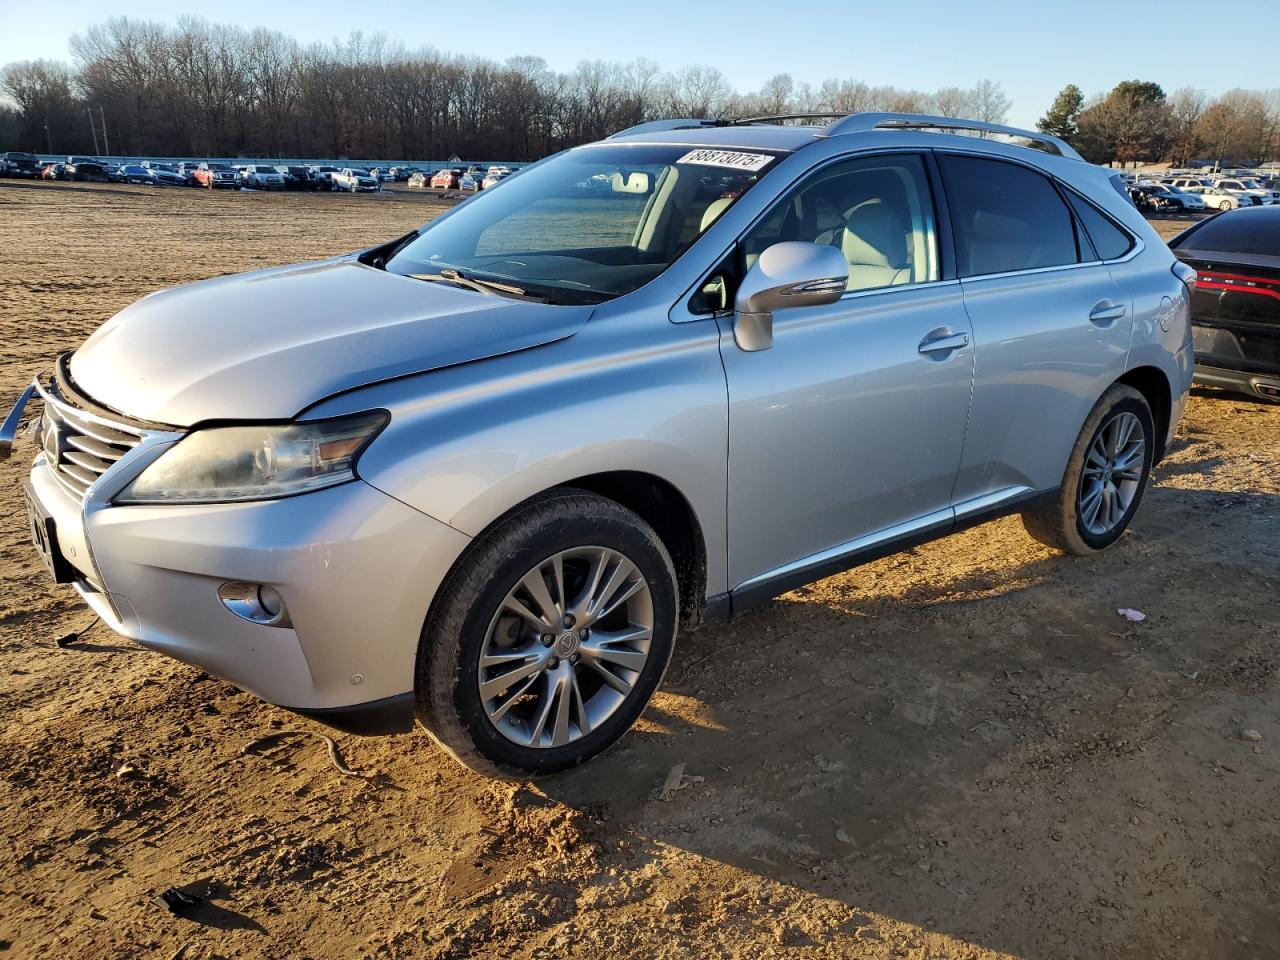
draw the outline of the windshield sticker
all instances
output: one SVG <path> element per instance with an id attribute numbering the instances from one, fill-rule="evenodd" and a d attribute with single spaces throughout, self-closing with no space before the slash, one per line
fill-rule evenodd
<path id="1" fill-rule="evenodd" d="M 775 158 L 771 155 L 704 149 L 691 151 L 677 160 L 676 164 L 694 164 L 724 167 L 747 171 L 758 171 Z"/>

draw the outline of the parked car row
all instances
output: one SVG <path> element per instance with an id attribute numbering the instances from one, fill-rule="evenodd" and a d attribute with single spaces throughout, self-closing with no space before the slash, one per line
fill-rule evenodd
<path id="1" fill-rule="evenodd" d="M 513 172 L 508 166 L 490 166 L 483 175 L 477 168 L 460 169 L 452 168 L 441 169 L 431 176 L 418 170 L 408 178 L 407 185 L 416 188 L 465 192 L 475 192 L 492 187 Z"/>
<path id="2" fill-rule="evenodd" d="M 1151 210 L 1187 211 L 1205 209 L 1224 211 L 1244 207 L 1280 204 L 1280 190 L 1273 185 L 1266 185 L 1257 178 L 1239 177 L 1173 175 L 1158 179 L 1140 179 L 1130 186 L 1130 193 L 1141 210 L 1145 202 Z"/>
<path id="3" fill-rule="evenodd" d="M 65 161 L 43 163 L 32 154 L 12 152 L 0 155 L 0 175 L 35 179 L 124 183 L 228 189 L 365 192 L 379 192 L 385 182 L 402 182 L 411 187 L 447 191 L 476 192 L 495 185 L 513 172 L 510 167 L 495 165 L 482 172 L 474 167 L 464 169 L 446 168 L 433 173 L 409 166 L 384 168 L 338 167 L 330 165 L 232 164 L 221 161 L 186 161 L 174 163 L 146 160 L 135 163 L 119 164 L 90 157 L 68 156 Z"/>

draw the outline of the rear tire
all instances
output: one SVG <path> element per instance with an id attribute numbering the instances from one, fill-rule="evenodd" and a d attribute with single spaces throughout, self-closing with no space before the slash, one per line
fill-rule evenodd
<path id="1" fill-rule="evenodd" d="M 1104 393 L 1086 420 L 1071 453 L 1060 488 L 1050 503 L 1022 514 L 1024 527 L 1033 538 L 1051 548 L 1078 555 L 1090 555 L 1108 547 L 1123 535 L 1136 511 L 1149 482 L 1155 446 L 1154 421 L 1147 401 L 1136 389 L 1117 383 Z"/>
<path id="2" fill-rule="evenodd" d="M 418 650 L 415 688 L 418 718 L 434 739 L 459 762 L 488 776 L 517 777 L 554 773 L 579 765 L 615 744 L 640 716 L 663 678 L 674 644 L 678 619 L 678 597 L 673 562 L 657 534 L 642 518 L 614 501 L 582 491 L 563 488 L 517 509 L 472 543 L 439 590 L 425 624 Z"/>

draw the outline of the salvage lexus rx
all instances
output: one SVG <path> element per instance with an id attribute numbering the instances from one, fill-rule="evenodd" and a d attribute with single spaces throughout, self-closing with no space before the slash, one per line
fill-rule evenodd
<path id="1" fill-rule="evenodd" d="M 1194 271 L 1177 262 L 1108 174 L 1053 137 L 981 123 L 909 115 L 855 114 L 826 123 L 659 121 L 553 156 L 486 190 L 415 232 L 365 252 L 158 291 L 122 311 L 34 382 L 5 425 L 11 435 L 30 396 L 42 401 L 27 495 L 33 541 L 58 582 L 72 585 L 116 632 L 341 729 L 367 733 L 408 731 L 416 719 L 458 760 L 486 772 L 516 774 L 562 771 L 608 748 L 635 722 L 661 682 L 679 629 L 740 612 L 806 582 L 1003 514 L 1020 513 L 1031 536 L 1065 552 L 1087 554 L 1112 545 L 1129 525 L 1184 406 L 1193 370 L 1188 305 Z"/>

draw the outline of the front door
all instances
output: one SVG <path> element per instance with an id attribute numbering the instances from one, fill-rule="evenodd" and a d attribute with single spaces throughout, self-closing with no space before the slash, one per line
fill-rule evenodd
<path id="1" fill-rule="evenodd" d="M 964 443 L 973 374 L 972 334 L 957 281 L 941 280 L 933 201 L 925 160 L 917 154 L 894 154 L 844 160 L 813 174 L 747 235 L 741 253 L 747 267 L 772 243 L 787 240 L 827 243 L 841 250 L 850 264 L 849 291 L 836 304 L 776 311 L 773 347 L 759 352 L 742 352 L 733 340 L 731 319 L 722 320 L 721 349 L 729 392 L 728 497 L 730 584 L 736 588 L 808 569 L 899 532 L 950 524 L 949 502 Z"/>

